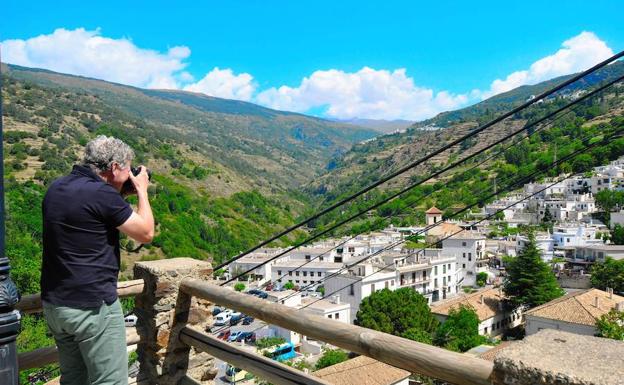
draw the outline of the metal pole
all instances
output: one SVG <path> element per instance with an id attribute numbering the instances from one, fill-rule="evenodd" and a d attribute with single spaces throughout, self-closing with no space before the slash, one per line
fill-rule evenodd
<path id="1" fill-rule="evenodd" d="M 14 308 L 19 299 L 18 289 L 10 277 L 10 265 L 9 260 L 5 253 L 5 217 L 3 153 L 2 85 L 2 64 L 0 55 L 0 291 L 0 384 L 13 385 L 18 385 L 19 375 L 17 360 L 16 338 L 20 330 L 20 313 Z"/>

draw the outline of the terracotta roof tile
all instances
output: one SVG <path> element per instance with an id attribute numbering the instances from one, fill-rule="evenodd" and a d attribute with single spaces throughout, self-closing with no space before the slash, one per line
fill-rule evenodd
<path id="1" fill-rule="evenodd" d="M 590 289 L 570 294 L 569 294 L 527 311 L 525 315 L 538 317 L 586 325 L 594 326 L 598 318 L 607 313 L 620 302 L 624 302 L 624 297 L 613 294 L 611 299 L 607 292 L 597 289 Z M 598 297 L 598 307 L 595 306 L 595 298 Z"/>
<path id="2" fill-rule="evenodd" d="M 350 385 L 354 384 L 361 385 L 391 385 L 410 376 L 410 372 L 386 364 L 365 356 L 359 356 L 357 357 L 335 365 L 313 372 L 314 375 L 336 385 Z"/>
<path id="3" fill-rule="evenodd" d="M 483 321 L 493 317 L 500 312 L 499 307 L 499 303 L 506 298 L 502 292 L 497 288 L 492 288 L 484 289 L 471 294 L 464 294 L 454 298 L 442 301 L 431 307 L 431 311 L 436 314 L 447 316 L 452 308 L 458 308 L 462 304 L 472 306 L 475 310 L 480 321 Z M 483 296 L 483 303 L 481 303 L 481 296 Z"/>

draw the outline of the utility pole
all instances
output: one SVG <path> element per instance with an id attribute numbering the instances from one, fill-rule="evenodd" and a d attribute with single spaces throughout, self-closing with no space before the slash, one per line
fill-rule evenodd
<path id="1" fill-rule="evenodd" d="M 5 385 L 18 385 L 19 377 L 19 373 L 17 357 L 16 340 L 20 330 L 20 322 L 21 316 L 19 311 L 13 309 L 19 300 L 19 294 L 16 286 L 10 276 L 10 265 L 8 257 L 6 257 L 5 238 L 5 218 L 4 185 L 3 130 L 2 107 L 2 64 L 0 55 L 0 176 L 1 174 L 0 183 L 0 384 Z"/>

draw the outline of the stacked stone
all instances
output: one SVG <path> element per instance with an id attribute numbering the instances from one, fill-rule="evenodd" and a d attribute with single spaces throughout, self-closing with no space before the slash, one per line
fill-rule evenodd
<path id="1" fill-rule="evenodd" d="M 137 327 L 141 340 L 137 350 L 140 366 L 138 381 L 151 384 L 170 385 L 178 384 L 181 378 L 190 377 L 201 383 L 210 383 L 216 374 L 213 358 L 205 353 L 195 351 L 179 341 L 178 337 L 180 329 L 187 326 L 203 331 L 212 324 L 212 304 L 205 300 L 194 298 L 179 292 L 179 285 L 184 278 L 212 280 L 212 268 L 210 263 L 189 258 L 178 258 L 136 263 L 134 269 L 134 279 L 143 279 L 145 284 L 143 293 L 135 298 L 135 310 L 138 318 Z"/>

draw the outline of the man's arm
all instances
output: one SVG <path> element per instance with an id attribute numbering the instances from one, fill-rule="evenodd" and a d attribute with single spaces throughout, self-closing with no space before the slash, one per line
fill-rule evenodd
<path id="1" fill-rule="evenodd" d="M 154 219 L 148 197 L 147 189 L 149 182 L 148 176 L 145 167 L 142 166 L 139 175 L 135 177 L 130 172 L 130 177 L 136 189 L 138 198 L 138 206 L 137 211 L 132 213 L 130 217 L 121 225 L 117 228 L 122 232 L 139 242 L 144 243 L 150 243 L 154 236 Z"/>

